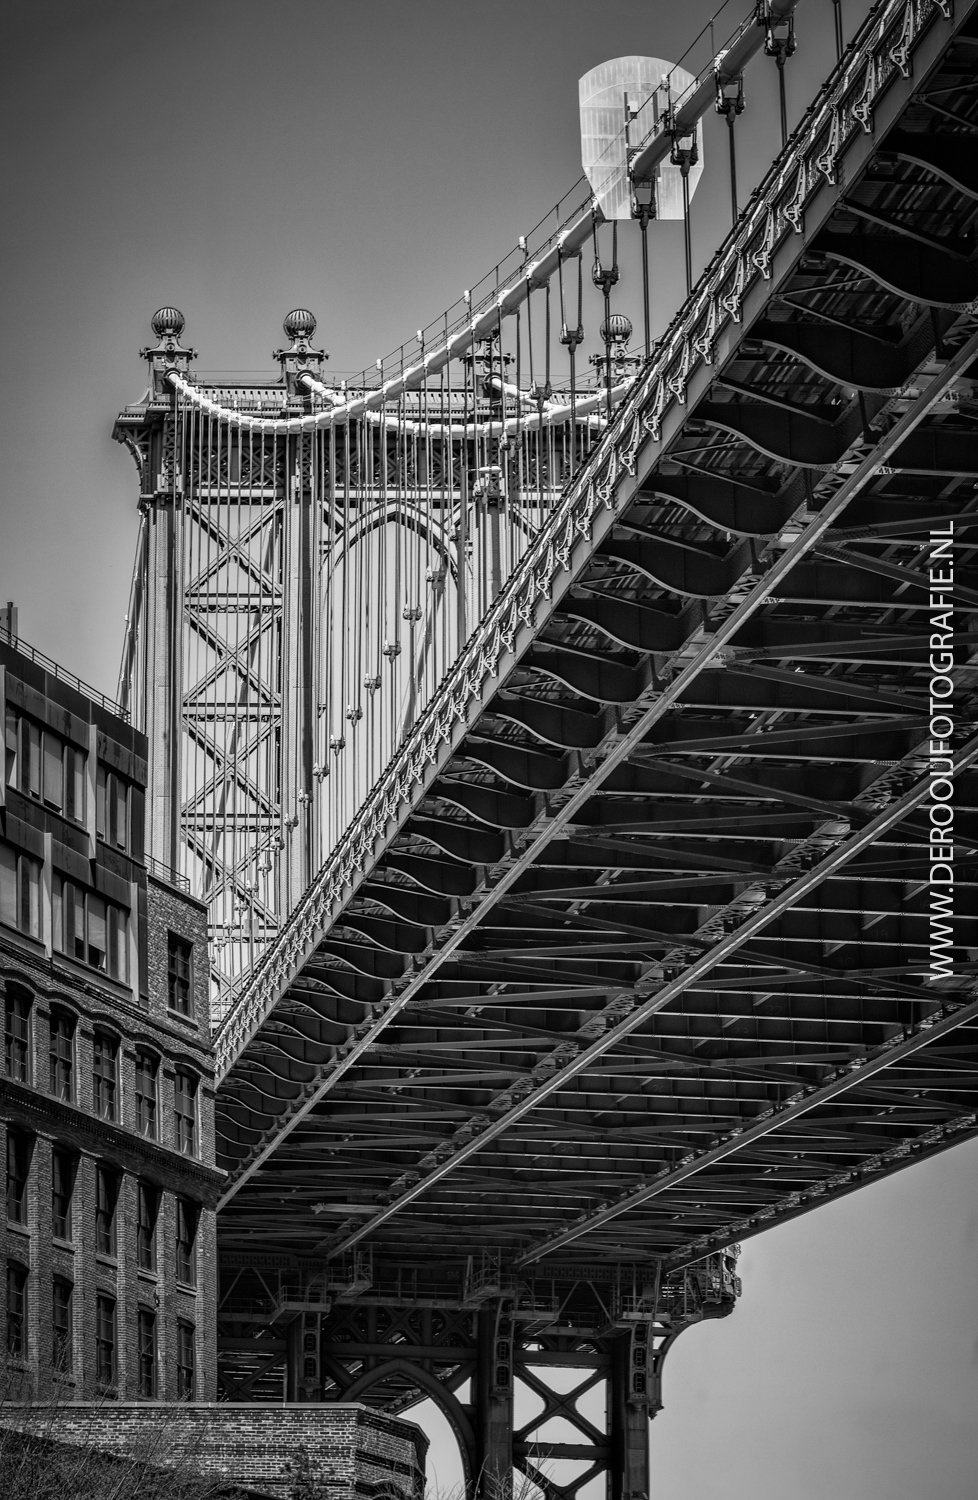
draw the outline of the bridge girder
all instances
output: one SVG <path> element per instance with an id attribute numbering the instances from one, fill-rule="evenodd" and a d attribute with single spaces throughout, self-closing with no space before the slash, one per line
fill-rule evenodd
<path id="1" fill-rule="evenodd" d="M 226 1157 L 233 1184 L 223 1222 L 229 1243 L 248 1241 L 267 1187 L 287 1180 L 295 1214 L 281 1226 L 282 1241 L 320 1255 L 372 1238 L 379 1253 L 465 1255 L 489 1245 L 527 1262 L 571 1240 L 588 1254 L 683 1261 L 974 1131 L 974 923 L 962 918 L 955 976 L 940 994 L 926 982 L 928 927 L 922 793 L 927 726 L 928 534 L 953 526 L 959 581 L 973 565 L 978 535 L 974 406 L 978 264 L 969 252 L 977 214 L 973 184 L 950 170 L 956 128 L 894 81 L 876 109 L 877 138 L 848 146 L 844 192 L 824 179 L 805 209 L 806 235 L 775 239 L 762 278 L 743 293 L 743 319 L 718 340 L 715 365 L 689 374 L 668 437 L 638 448 L 636 473 L 569 583 L 458 742 L 221 1085 Z M 975 746 L 958 743 L 958 889 L 975 882 Z M 934 53 L 919 99 L 958 78 L 965 39 Z M 923 247 L 914 236 L 923 221 L 947 225 L 942 244 Z M 961 726 L 976 708 L 966 670 L 958 678 Z M 966 669 L 978 630 L 955 637 Z M 971 95 L 962 91 L 959 115 L 970 130 Z M 945 1031 L 959 1033 L 950 1068 Z"/>
<path id="2" fill-rule="evenodd" d="M 620 1296 L 678 1284 L 705 1256 L 976 1134 L 978 886 L 978 313 L 978 197 L 959 144 L 978 130 L 973 4 L 923 29 L 909 80 L 895 74 L 866 109 L 861 72 L 804 158 L 771 179 L 771 213 L 731 269 L 696 334 L 598 446 L 590 509 L 553 538 L 566 563 L 539 587 L 527 582 L 496 676 L 457 683 L 450 727 L 412 789 L 375 828 L 360 865 L 309 913 L 267 994 L 228 1024 L 219 1105 L 230 1185 L 220 1227 L 230 1286 L 223 1308 L 226 1393 L 369 1400 L 400 1410 L 427 1393 L 442 1402 L 471 1472 L 540 1474 L 540 1432 L 513 1430 L 512 1389 L 491 1381 L 489 1346 L 507 1318 L 510 1355 L 552 1417 L 567 1416 L 566 1393 L 538 1368 L 578 1360 L 608 1384 L 606 1431 L 580 1426 L 577 1461 L 615 1470 L 613 1493 L 639 1492 L 663 1352 L 686 1316 L 655 1324 L 652 1388 L 628 1402 L 622 1324 L 587 1322 L 588 1286 L 613 1284 Z M 956 947 L 942 981 L 931 979 L 928 828 L 932 532 L 954 541 Z M 599 456 L 639 432 L 602 499 Z M 279 1283 L 254 1263 L 273 1246 L 280 1252 Z M 269 1282 L 250 1313 L 234 1313 L 234 1286 L 253 1298 Z"/>

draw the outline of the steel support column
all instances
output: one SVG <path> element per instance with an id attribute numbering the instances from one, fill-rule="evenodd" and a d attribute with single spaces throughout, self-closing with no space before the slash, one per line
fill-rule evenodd
<path id="1" fill-rule="evenodd" d="M 280 683 L 282 704 L 280 777 L 280 798 L 287 822 L 297 819 L 294 836 L 288 840 L 288 857 L 280 866 L 279 906 L 284 910 L 292 908 L 310 878 L 309 844 L 311 831 L 310 805 L 306 799 L 311 782 L 311 756 L 307 739 L 311 653 L 308 612 L 302 606 L 308 603 L 309 563 L 309 490 L 304 473 L 305 445 L 300 438 L 288 444 L 285 483 L 286 499 L 283 511 L 283 604 Z"/>
<path id="2" fill-rule="evenodd" d="M 290 1323 L 286 1331 L 286 1401 L 291 1402 L 309 1403 L 322 1401 L 321 1343 L 322 1339 L 322 1318 L 318 1312 L 302 1313 Z"/>
<path id="3" fill-rule="evenodd" d="M 611 1363 L 611 1377 L 608 1397 L 609 1457 L 609 1500 L 647 1500 L 650 1490 L 650 1420 L 658 1408 L 658 1373 L 654 1366 L 655 1357 L 648 1323 L 644 1322 L 614 1341 Z"/>
<path id="4" fill-rule="evenodd" d="M 182 627 L 181 606 L 176 583 L 175 559 L 179 550 L 177 510 L 173 497 L 164 491 L 162 486 L 148 500 L 148 572 L 152 583 L 147 591 L 146 635 L 148 660 L 153 663 L 145 704 L 147 738 L 150 760 L 147 829 L 149 846 L 158 862 L 171 873 L 177 873 L 179 840 L 180 708 L 182 689 L 182 652 L 178 644 Z M 167 433 L 160 427 L 151 436 L 151 460 L 162 476 Z"/>
<path id="5" fill-rule="evenodd" d="M 477 1362 L 475 1387 L 472 1394 L 475 1435 L 475 1470 L 471 1478 L 473 1494 L 481 1500 L 508 1500 L 513 1488 L 513 1319 L 507 1304 L 501 1303 L 478 1312 L 477 1320 Z"/>

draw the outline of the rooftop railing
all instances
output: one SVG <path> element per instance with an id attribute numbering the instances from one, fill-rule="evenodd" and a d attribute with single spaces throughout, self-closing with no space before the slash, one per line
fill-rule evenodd
<path id="1" fill-rule="evenodd" d="M 19 653 L 57 679 L 69 686 L 127 723 L 130 717 L 128 711 L 117 702 L 68 671 L 61 665 L 8 630 L 4 624 L 0 623 L 0 644 L 8 644 Z"/>

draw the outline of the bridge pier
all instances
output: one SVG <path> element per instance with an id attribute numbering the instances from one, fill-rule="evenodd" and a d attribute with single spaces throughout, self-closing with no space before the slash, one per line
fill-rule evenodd
<path id="1" fill-rule="evenodd" d="M 467 1500 L 513 1500 L 528 1483 L 549 1500 L 646 1500 L 650 1493 L 650 1420 L 661 1407 L 662 1366 L 666 1352 L 683 1327 L 731 1312 L 739 1292 L 735 1250 L 726 1250 L 665 1276 L 648 1265 L 564 1265 L 556 1275 L 515 1277 L 490 1260 L 466 1268 L 452 1291 L 443 1269 L 376 1263 L 366 1255 L 323 1271 L 321 1263 L 250 1272 L 237 1255 L 223 1267 L 226 1288 L 219 1315 L 224 1335 L 219 1386 L 227 1399 L 282 1400 L 288 1403 L 361 1403 L 404 1417 L 425 1398 L 434 1401 L 454 1433 L 463 1465 Z"/>
<path id="2" fill-rule="evenodd" d="M 308 1403 L 320 1401 L 322 1397 L 321 1349 L 323 1332 L 323 1318 L 318 1312 L 305 1312 L 296 1317 L 286 1331 L 286 1353 L 285 1394 L 287 1402 Z"/>
<path id="3" fill-rule="evenodd" d="M 636 1364 L 636 1355 L 649 1352 L 647 1344 L 648 1325 L 644 1323 L 615 1340 L 612 1356 L 611 1379 L 608 1401 L 609 1453 L 608 1481 L 609 1500 L 646 1500 L 650 1492 L 650 1422 L 662 1404 L 658 1398 L 661 1356 L 651 1355 L 656 1366 L 653 1372 L 654 1395 L 644 1389 L 648 1382 L 646 1359 Z M 635 1335 L 640 1332 L 647 1337 L 636 1345 Z"/>
<path id="4" fill-rule="evenodd" d="M 471 1484 L 473 1493 L 483 1500 L 509 1500 L 513 1490 L 514 1444 L 514 1328 L 511 1308 L 501 1302 L 476 1314 L 477 1330 L 477 1361 L 473 1395 L 475 1450 Z"/>

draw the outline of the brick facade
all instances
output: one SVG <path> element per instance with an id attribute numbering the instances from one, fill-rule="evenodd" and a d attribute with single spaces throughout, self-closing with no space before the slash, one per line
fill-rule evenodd
<path id="1" fill-rule="evenodd" d="M 208 1031 L 205 910 L 185 892 L 148 874 L 141 844 L 147 757 L 143 738 L 108 707 L 0 640 L 0 702 L 5 734 L 5 763 L 0 785 L 0 895 L 0 1000 L 4 1002 L 5 1040 L 0 1097 L 0 1146 L 7 1160 L 8 1135 L 20 1145 L 27 1167 L 20 1204 L 1 1218 L 0 1324 L 6 1388 L 66 1399 L 176 1398 L 186 1391 L 192 1363 L 194 1398 L 211 1399 L 216 1391 L 215 1207 L 222 1176 L 214 1167 L 213 1063 Z M 173 933 L 190 952 L 191 992 L 181 1011 L 170 1005 L 167 948 Z M 196 1230 L 191 1277 L 177 1275 L 177 1223 L 180 1204 Z M 176 1114 L 178 1081 L 190 1079 L 196 1113 L 193 1147 L 181 1140 Z M 70 1166 L 69 1222 L 54 1230 L 55 1167 Z M 61 1295 L 70 1286 L 68 1328 L 56 1332 L 55 1278 Z M 137 1097 L 137 1064 L 155 1071 L 149 1106 Z M 140 1246 L 139 1188 L 157 1221 Z M 116 916 L 114 955 L 109 953 L 110 907 Z M 184 1338 L 182 1386 L 176 1354 Z M 59 1018 L 71 1035 L 57 1038 Z"/>
<path id="2" fill-rule="evenodd" d="M 292 1483 L 286 1465 L 308 1461 L 329 1500 L 395 1494 L 410 1500 L 421 1495 L 426 1441 L 418 1428 L 359 1405 L 212 1405 L 217 1391 L 217 1263 L 215 1209 L 224 1175 L 215 1168 L 213 1055 L 209 1035 L 209 973 L 205 908 L 148 863 L 143 852 L 147 743 L 121 716 L 52 666 L 0 639 L 0 718 L 4 727 L 4 762 L 0 785 L 0 994 L 6 1028 L 0 1074 L 0 1147 L 8 1164 L 7 1209 L 0 1221 L 0 1421 L 57 1441 L 84 1444 L 151 1462 L 172 1461 L 257 1494 L 283 1497 Z"/>
<path id="3" fill-rule="evenodd" d="M 416 1425 L 357 1404 L 261 1406 L 246 1404 L 192 1404 L 173 1407 L 144 1404 L 104 1404 L 74 1405 L 60 1410 L 50 1434 L 60 1442 L 81 1444 L 155 1464 L 191 1469 L 198 1475 L 273 1497 L 287 1497 L 293 1481 L 288 1468 L 307 1461 L 327 1500 L 363 1500 L 375 1496 L 398 1496 L 408 1500 L 421 1500 L 427 1439 Z M 33 1425 L 34 1417 L 8 1405 L 0 1411 L 0 1421 L 14 1427 Z"/>

